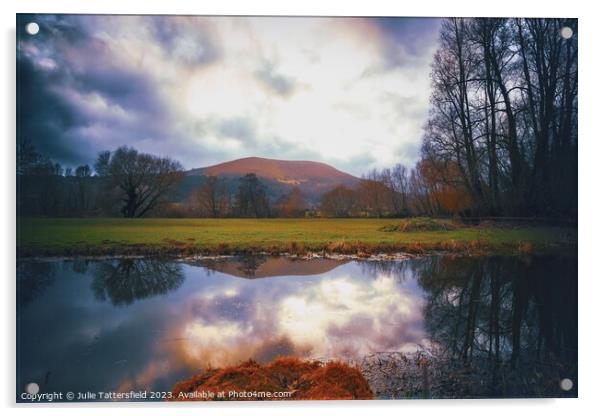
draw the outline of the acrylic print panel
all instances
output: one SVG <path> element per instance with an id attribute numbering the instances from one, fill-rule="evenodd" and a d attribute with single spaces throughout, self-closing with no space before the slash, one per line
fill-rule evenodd
<path id="1" fill-rule="evenodd" d="M 453 398 L 577 397 L 577 71 L 578 27 L 576 19 L 493 18 L 141 16 L 23 14 L 17 15 L 17 402 L 225 400 L 359 400 Z"/>

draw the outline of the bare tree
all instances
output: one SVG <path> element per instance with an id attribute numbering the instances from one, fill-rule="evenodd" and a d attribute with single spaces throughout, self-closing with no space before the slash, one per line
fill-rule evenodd
<path id="1" fill-rule="evenodd" d="M 215 218 L 222 217 L 226 215 L 228 207 L 228 196 L 226 186 L 224 181 L 215 176 L 209 176 L 204 181 L 197 189 L 193 190 L 192 194 L 193 204 L 198 209 L 198 213 L 202 216 L 207 216 Z"/>
<path id="2" fill-rule="evenodd" d="M 270 209 L 265 187 L 254 173 L 250 173 L 239 179 L 239 186 L 236 198 L 236 209 L 239 215 L 243 217 L 253 217 L 257 218 L 268 217 L 270 214 Z"/>
<path id="3" fill-rule="evenodd" d="M 88 210 L 90 191 L 91 185 L 90 180 L 92 173 L 92 171 L 89 165 L 81 165 L 76 168 L 75 172 L 77 209 L 81 213 L 82 213 Z"/>
<path id="4" fill-rule="evenodd" d="M 136 150 L 125 145 L 112 152 L 103 152 L 99 154 L 95 167 L 97 174 L 105 179 L 107 186 L 117 190 L 117 194 L 122 206 L 120 210 L 123 216 L 128 218 L 141 217 L 153 209 L 166 198 L 168 194 L 183 177 L 182 167 L 179 162 L 166 158 L 162 158 L 148 154 L 140 153 Z"/>
<path id="5" fill-rule="evenodd" d="M 573 19 L 465 19 L 454 18 L 443 21 L 441 32 L 441 45 L 434 58 L 432 77 L 433 90 L 430 116 L 426 126 L 421 158 L 440 170 L 440 182 L 450 186 L 465 187 L 474 205 L 472 213 L 535 214 L 559 214 L 576 215 L 577 83 L 577 54 L 576 39 L 577 21 Z M 566 40 L 559 34 L 564 25 L 572 28 L 574 36 Z"/>
<path id="6" fill-rule="evenodd" d="M 302 193 L 298 187 L 294 187 L 288 195 L 286 195 L 282 202 L 281 206 L 280 215 L 284 217 L 299 217 L 303 216 L 306 210 L 309 206 L 305 198 Z"/>
<path id="7" fill-rule="evenodd" d="M 393 211 L 392 198 L 393 190 L 386 185 L 385 173 L 380 173 L 375 170 L 371 170 L 360 182 L 356 194 L 361 208 L 367 215 L 379 218 L 385 215 L 389 215 Z"/>
<path id="8" fill-rule="evenodd" d="M 395 216 L 404 216 L 408 215 L 408 171 L 406 167 L 400 164 L 396 164 L 392 169 L 388 168 L 383 169 L 378 176 L 383 185 L 387 188 L 387 203 L 391 209 L 391 213 Z"/>
<path id="9" fill-rule="evenodd" d="M 338 217 L 347 217 L 352 216 L 356 213 L 357 207 L 357 194 L 351 189 L 343 185 L 340 185 L 324 194 L 321 200 L 320 210 L 327 216 Z"/>

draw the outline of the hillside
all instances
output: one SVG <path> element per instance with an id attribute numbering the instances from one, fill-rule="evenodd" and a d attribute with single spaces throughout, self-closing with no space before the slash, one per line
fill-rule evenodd
<path id="1" fill-rule="evenodd" d="M 190 177 L 209 176 L 217 176 L 232 180 L 236 180 L 249 173 L 255 173 L 268 188 L 268 192 L 273 199 L 289 192 L 294 187 L 298 187 L 309 200 L 316 201 L 327 191 L 339 185 L 355 186 L 360 179 L 324 163 L 309 161 L 292 161 L 253 157 L 247 157 L 207 167 L 194 169 L 187 172 Z"/>

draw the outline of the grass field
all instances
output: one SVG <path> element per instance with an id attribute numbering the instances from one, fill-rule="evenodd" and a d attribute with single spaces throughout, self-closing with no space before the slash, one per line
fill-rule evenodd
<path id="1" fill-rule="evenodd" d="M 513 253 L 554 250 L 576 249 L 577 232 L 576 228 L 550 227 L 451 227 L 447 230 L 429 231 L 400 231 L 395 229 L 400 220 L 389 219 L 133 219 L 98 218 L 92 219 L 55 219 L 21 218 L 18 225 L 17 247 L 19 256 L 70 255 L 167 255 L 224 254 L 267 252 L 277 254 L 284 252 L 298 254 L 323 251 L 347 254 L 369 254 L 379 252 L 405 251 L 415 253 L 422 253 L 435 250 L 454 252 L 487 253 Z"/>

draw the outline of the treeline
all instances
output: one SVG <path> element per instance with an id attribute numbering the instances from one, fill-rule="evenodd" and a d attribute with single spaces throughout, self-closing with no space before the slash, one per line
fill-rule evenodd
<path id="1" fill-rule="evenodd" d="M 123 146 L 112 152 L 106 151 L 99 154 L 93 167 L 82 165 L 74 169 L 63 167 L 40 154 L 27 139 L 18 142 L 17 157 L 17 210 L 20 215 L 58 217 L 99 216 L 120 216 L 128 218 L 149 217 L 246 217 L 257 218 L 280 217 L 301 217 L 311 214 L 310 205 L 297 187 L 274 201 L 269 200 L 266 186 L 255 174 L 250 173 L 240 178 L 235 189 L 229 189 L 227 181 L 213 176 L 201 177 L 189 194 L 182 196 L 180 186 L 185 174 L 179 162 L 170 159 L 139 152 L 131 147 Z"/>
<path id="2" fill-rule="evenodd" d="M 92 168 L 88 165 L 80 165 L 76 169 L 64 168 L 59 164 L 53 162 L 36 151 L 30 140 L 21 138 L 17 143 L 17 211 L 19 215 L 66 216 L 78 216 L 91 213 L 100 214 L 97 210 L 100 199 L 98 182 L 93 176 Z"/>
<path id="3" fill-rule="evenodd" d="M 577 216 L 577 19 L 506 19 L 496 18 L 474 19 L 450 18 L 443 21 L 439 46 L 432 68 L 432 91 L 430 116 L 426 127 L 420 165 L 429 171 L 429 176 L 440 189 L 463 190 L 469 199 L 471 214 L 561 216 Z"/>
<path id="4" fill-rule="evenodd" d="M 266 187 L 255 174 L 250 173 L 238 180 L 238 185 L 233 189 L 229 189 L 229 180 L 213 176 L 203 178 L 202 184 L 194 188 L 189 198 L 183 202 L 167 204 L 159 215 L 171 217 L 253 217 L 257 218 L 278 217 L 288 218 L 311 217 L 402 217 L 413 215 L 435 215 L 451 213 L 457 213 L 456 205 L 462 209 L 461 200 L 446 200 L 435 189 L 427 190 L 423 184 L 427 183 L 419 169 L 409 170 L 402 165 L 397 165 L 392 169 L 385 169 L 381 171 L 372 171 L 359 180 L 355 187 L 340 185 L 325 193 L 318 203 L 312 202 L 299 188 L 294 187 L 287 193 L 272 200 L 268 196 Z"/>
<path id="5" fill-rule="evenodd" d="M 504 216 L 577 217 L 577 20 L 573 19 L 450 18 L 443 20 L 439 47 L 434 58 L 431 75 L 432 89 L 430 113 L 425 129 L 419 162 L 411 169 L 399 165 L 391 169 L 370 172 L 355 189 L 339 187 L 326 194 L 322 200 L 321 210 L 324 215 L 339 217 L 370 216 L 374 217 L 415 215 Z"/>
<path id="6" fill-rule="evenodd" d="M 65 168 L 42 155 L 36 150 L 29 140 L 23 138 L 18 141 L 17 156 L 17 211 L 19 215 L 60 217 L 79 216 L 109 216 L 140 217 L 154 214 L 160 206 L 168 202 L 172 192 L 183 176 L 181 165 L 176 161 L 139 152 L 135 149 L 124 146 L 113 152 L 100 152 L 93 168 L 88 165 L 81 165 L 74 169 Z"/>
<path id="7" fill-rule="evenodd" d="M 171 207 L 172 211 L 170 216 L 174 216 L 174 212 L 183 216 L 214 217 L 212 218 L 227 217 L 266 218 L 271 217 L 298 217 L 315 216 L 316 214 L 308 200 L 297 187 L 292 188 L 290 192 L 281 196 L 274 200 L 269 199 L 267 186 L 252 172 L 238 179 L 237 184 L 233 189 L 229 189 L 227 180 L 214 176 L 204 177 L 202 183 L 192 191 L 190 198 L 182 204 Z"/>
<path id="8" fill-rule="evenodd" d="M 446 205 L 445 201 L 435 189 L 427 189 L 423 169 L 409 170 L 401 165 L 381 171 L 372 171 L 363 177 L 354 188 L 339 186 L 324 194 L 319 203 L 312 201 L 295 186 L 287 194 L 269 197 L 267 186 L 252 172 L 236 180 L 212 176 L 195 177 L 193 188 L 184 190 L 182 184 L 185 174 L 177 161 L 139 152 L 125 145 L 112 152 L 100 152 L 93 166 L 81 165 L 74 169 L 63 167 L 39 154 L 27 140 L 20 143 L 17 162 L 18 208 L 19 215 L 62 217 L 120 216 L 130 218 L 154 216 L 159 217 L 259 218 L 282 217 L 288 218 L 311 217 L 397 217 L 422 214 L 438 214 L 457 211 L 452 204 L 462 199 L 450 198 L 451 203 Z"/>
<path id="9" fill-rule="evenodd" d="M 322 198 L 319 208 L 321 216 L 336 217 L 402 217 L 423 215 L 430 216 L 462 216 L 470 213 L 471 202 L 463 189 L 454 187 L 444 186 L 437 181 L 429 165 L 420 161 L 412 170 L 400 164 L 380 171 L 372 170 L 362 178 L 356 187 L 339 186 L 328 192 Z"/>

